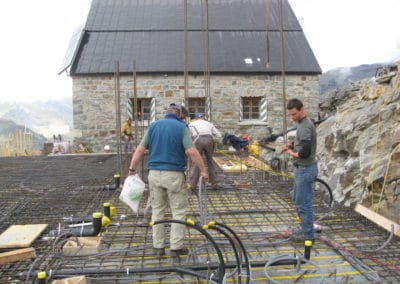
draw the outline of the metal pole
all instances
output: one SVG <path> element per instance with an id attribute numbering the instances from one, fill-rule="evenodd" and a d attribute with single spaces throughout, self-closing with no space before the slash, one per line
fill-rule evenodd
<path id="1" fill-rule="evenodd" d="M 184 103 L 187 108 L 189 107 L 188 87 L 188 37 L 187 22 L 188 18 L 187 17 L 188 10 L 187 4 L 187 0 L 184 0 Z"/>
<path id="2" fill-rule="evenodd" d="M 288 142 L 287 141 L 287 127 L 286 106 L 286 101 L 285 78 L 285 54 L 284 43 L 283 22 L 283 7 L 282 0 L 279 1 L 280 19 L 280 37 L 281 65 L 282 89 L 282 96 L 283 102 L 282 100 L 283 110 L 283 134 L 284 132 L 283 139 L 284 143 Z M 287 155 L 285 153 L 284 158 L 284 170 L 286 170 L 287 159 Z"/>
<path id="3" fill-rule="evenodd" d="M 208 4 L 208 0 L 206 0 L 206 8 L 205 6 L 206 12 L 205 14 L 206 18 L 206 49 L 205 53 L 206 67 L 206 79 L 205 77 L 206 85 L 206 95 L 208 99 L 208 118 L 211 122 L 212 118 L 212 100 L 210 90 L 210 66 L 209 45 L 209 21 Z"/>
<path id="4" fill-rule="evenodd" d="M 134 142 L 135 148 L 136 148 L 138 144 L 138 130 L 137 132 L 138 124 L 138 114 L 137 110 L 138 108 L 137 89 L 137 83 L 136 64 L 136 60 L 134 60 L 133 63 L 133 74 L 134 92 L 133 113 L 132 111 L 133 115 L 135 131 L 135 144 Z"/>
<path id="5" fill-rule="evenodd" d="M 115 87 L 115 102 L 116 122 L 117 144 L 117 171 L 120 175 L 122 179 L 123 178 L 122 169 L 122 155 L 121 140 L 121 136 L 120 132 L 121 128 L 121 123 L 120 102 L 120 83 L 119 78 L 120 80 L 119 67 L 119 63 L 117 60 L 115 63 L 114 79 Z"/>
<path id="6" fill-rule="evenodd" d="M 208 223 L 208 209 L 207 204 L 208 200 L 207 195 L 207 191 L 203 182 L 203 177 L 200 176 L 198 184 L 199 189 L 198 196 L 199 205 L 200 215 L 200 220 L 202 225 L 204 225 Z"/>

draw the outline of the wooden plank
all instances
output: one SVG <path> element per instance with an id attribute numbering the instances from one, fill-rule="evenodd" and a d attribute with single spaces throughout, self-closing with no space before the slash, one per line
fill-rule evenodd
<path id="1" fill-rule="evenodd" d="M 73 277 L 56 280 L 53 280 L 52 284 L 87 284 L 86 277 L 84 276 L 77 276 Z"/>
<path id="2" fill-rule="evenodd" d="M 35 257 L 35 249 L 31 247 L 29 248 L 25 248 L 11 251 L 2 253 L 0 253 L 0 265 L 12 262 L 14 262 L 29 259 Z"/>
<path id="3" fill-rule="evenodd" d="M 271 165 L 269 165 L 258 159 L 253 156 L 249 155 L 248 157 L 244 159 L 244 163 L 248 166 L 253 167 L 257 170 L 270 171 L 272 170 L 270 166 Z"/>
<path id="4" fill-rule="evenodd" d="M 362 215 L 373 222 L 382 227 L 388 231 L 391 232 L 391 226 L 394 225 L 394 234 L 399 237 L 400 237 L 400 225 L 381 215 L 364 206 L 360 204 L 356 204 L 355 211 Z"/>
<path id="5" fill-rule="evenodd" d="M 49 224 L 30 224 L 28 225 L 14 225 L 10 226 L 7 230 L 0 235 L 0 248 L 12 248 L 29 247 L 33 242 L 46 228 Z"/>
<path id="6" fill-rule="evenodd" d="M 249 156 L 240 158 L 235 156 L 230 159 L 226 157 L 213 157 L 213 159 L 218 166 L 225 172 L 245 172 L 247 171 L 249 167 L 254 169 L 257 170 L 269 171 L 272 169 L 269 165 L 258 159 L 253 156 L 249 155 Z"/>
<path id="7" fill-rule="evenodd" d="M 225 172 L 247 172 L 247 166 L 242 162 L 236 162 L 231 160 L 227 158 L 213 157 L 214 162 Z"/>
<path id="8" fill-rule="evenodd" d="M 99 251 L 100 243 L 102 238 L 99 236 L 95 236 L 93 237 L 85 237 L 71 238 L 64 244 L 63 249 L 63 253 L 66 255 L 81 255 L 98 253 Z M 79 241 L 79 246 L 78 244 Z"/>

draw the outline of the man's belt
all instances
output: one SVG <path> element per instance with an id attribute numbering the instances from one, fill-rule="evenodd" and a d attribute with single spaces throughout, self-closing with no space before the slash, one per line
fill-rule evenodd
<path id="1" fill-rule="evenodd" d="M 310 166 L 316 163 L 317 162 L 313 162 L 313 163 L 305 165 L 301 165 L 296 163 L 293 163 L 293 166 L 296 168 L 305 168 Z"/>

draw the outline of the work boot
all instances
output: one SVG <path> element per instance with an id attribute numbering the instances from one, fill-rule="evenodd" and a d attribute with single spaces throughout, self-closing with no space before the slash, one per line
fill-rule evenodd
<path id="1" fill-rule="evenodd" d="M 212 190 L 219 190 L 220 188 L 221 187 L 217 184 L 213 184 L 212 186 Z"/>
<path id="2" fill-rule="evenodd" d="M 289 237 L 290 240 L 294 242 L 303 242 L 305 239 L 305 237 L 302 232 L 297 231 L 293 231 L 291 235 Z"/>
<path id="3" fill-rule="evenodd" d="M 171 249 L 170 252 L 172 256 L 187 255 L 189 253 L 189 249 L 184 247 L 185 248 L 178 249 L 174 249 L 176 250 Z"/>
<path id="4" fill-rule="evenodd" d="M 153 254 L 157 256 L 161 256 L 165 255 L 165 248 L 153 248 Z"/>

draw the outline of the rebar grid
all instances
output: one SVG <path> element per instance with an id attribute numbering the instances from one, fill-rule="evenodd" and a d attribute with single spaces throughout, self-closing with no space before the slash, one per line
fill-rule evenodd
<path id="1" fill-rule="evenodd" d="M 87 184 L 72 183 L 73 178 L 68 176 L 66 185 L 51 179 L 47 186 L 38 189 L 26 182 L 20 188 L 14 185 L 6 189 L 2 189 L 2 198 L 0 202 L 2 232 L 10 225 L 22 224 L 48 223 L 49 227 L 32 245 L 36 251 L 36 259 L 1 265 L 0 270 L 0 282 L 26 282 L 32 281 L 34 273 L 40 270 L 52 271 L 57 278 L 68 277 L 84 272 L 91 283 L 207 283 L 206 278 L 174 271 L 174 267 L 189 267 L 194 271 L 200 271 L 208 275 L 215 273 L 216 253 L 205 236 L 192 229 L 187 229 L 187 244 L 192 254 L 188 257 L 172 258 L 167 248 L 167 255 L 160 258 L 152 254 L 152 230 L 149 224 L 149 216 L 143 216 L 145 202 L 141 203 L 140 213 L 136 215 L 118 199 L 119 191 L 109 191 L 101 189 L 103 177 Z M 303 252 L 303 243 L 288 240 L 288 228 L 294 229 L 298 226 L 294 207 L 290 200 L 291 181 L 286 178 L 271 176 L 264 172 L 250 171 L 242 174 L 220 173 L 220 182 L 222 189 L 215 191 L 207 189 L 209 219 L 225 224 L 237 234 L 246 248 L 251 264 L 252 281 L 256 283 L 265 283 L 267 279 L 263 269 L 267 261 L 277 256 L 299 254 Z M 381 250 L 370 252 L 385 242 L 388 233 L 355 212 L 351 208 L 343 207 L 337 205 L 332 212 L 324 215 L 320 222 L 323 227 L 322 233 L 317 235 L 317 240 L 312 249 L 311 259 L 318 264 L 325 277 L 325 283 L 360 282 L 369 282 L 379 276 L 382 281 L 400 281 L 400 272 L 398 264 L 400 239 L 395 238 Z M 45 239 L 50 230 L 57 229 L 63 217 L 91 215 L 94 211 L 102 211 L 102 204 L 107 201 L 116 207 L 117 215 L 113 217 L 110 225 L 101 232 L 102 241 L 97 253 L 86 255 L 65 255 L 62 250 L 63 239 Z M 274 280 L 280 282 L 320 282 L 321 276 L 313 266 L 303 265 L 303 272 L 296 271 L 292 265 L 284 266 L 279 265 L 267 268 Z M 223 253 L 227 266 L 227 283 L 239 283 L 238 276 L 235 272 L 235 257 L 234 252 L 226 237 L 210 228 L 208 231 L 217 242 Z M 190 195 L 188 217 L 200 223 L 199 205 L 196 196 Z M 250 182 L 251 186 L 239 188 L 233 184 L 236 179 Z M 91 162 L 85 160 L 85 168 L 97 167 L 99 160 L 95 159 Z M 85 172 L 74 170 L 75 178 Z M 245 283 L 246 277 L 242 276 L 241 282 Z"/>

